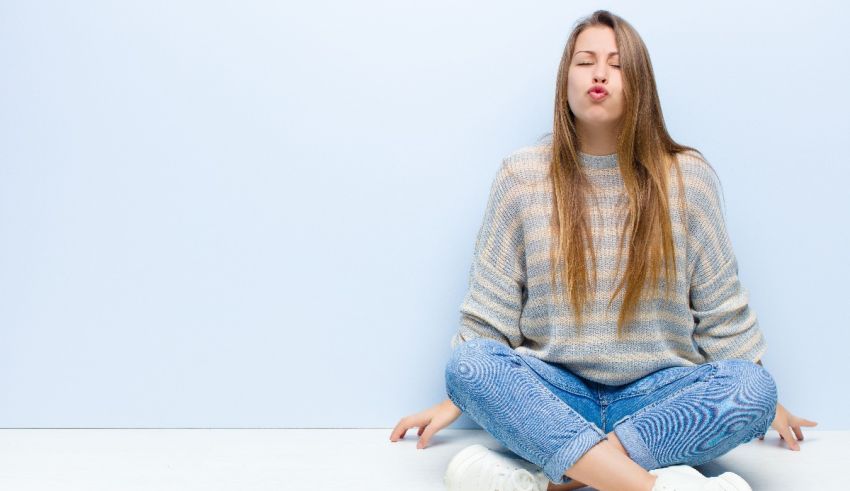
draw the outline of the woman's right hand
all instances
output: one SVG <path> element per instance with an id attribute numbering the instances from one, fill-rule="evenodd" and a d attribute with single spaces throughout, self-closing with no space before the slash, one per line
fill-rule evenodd
<path id="1" fill-rule="evenodd" d="M 439 431 L 449 425 L 463 413 L 450 399 L 446 400 L 434 406 L 419 413 L 403 417 L 397 424 L 391 433 L 390 440 L 393 442 L 403 439 L 407 430 L 413 427 L 418 427 L 419 440 L 417 444 L 417 449 L 424 449 L 431 437 Z"/>

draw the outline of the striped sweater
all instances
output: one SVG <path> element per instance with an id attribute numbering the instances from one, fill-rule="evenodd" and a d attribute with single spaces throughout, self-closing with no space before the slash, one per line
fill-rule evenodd
<path id="1" fill-rule="evenodd" d="M 628 200 L 615 153 L 601 157 L 580 153 L 582 164 L 597 194 L 598 209 L 588 196 L 589 220 L 598 267 L 598 283 L 579 332 L 571 307 L 562 301 L 563 285 L 559 277 L 556 292 L 551 287 L 549 258 L 551 234 L 548 228 L 552 211 L 552 197 L 548 175 L 552 137 L 550 132 L 533 145 L 519 149 L 504 159 L 492 184 L 484 218 L 476 239 L 467 292 L 462 303 L 460 325 L 450 342 L 452 350 L 464 341 L 481 337 L 497 340 L 524 354 L 558 365 L 581 377 L 602 384 L 615 386 L 627 384 L 665 367 L 692 366 L 714 360 L 738 358 L 758 362 L 766 351 L 766 342 L 737 274 L 737 263 L 721 209 L 719 184 L 711 167 L 690 150 L 678 156 L 685 187 L 686 217 L 679 216 L 677 178 L 672 170 L 669 189 L 677 275 L 673 301 L 664 300 L 663 289 L 640 302 L 634 321 L 624 326 L 623 335 L 618 340 L 616 324 L 624 293 L 622 289 L 609 309 L 607 305 L 619 279 L 616 272 L 619 235 L 625 220 Z M 628 253 L 624 251 L 622 270 Z"/>

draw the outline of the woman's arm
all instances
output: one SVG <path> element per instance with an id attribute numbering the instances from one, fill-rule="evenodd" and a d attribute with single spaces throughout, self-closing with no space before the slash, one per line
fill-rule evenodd
<path id="1" fill-rule="evenodd" d="M 706 357 L 707 361 L 731 359 L 760 360 L 766 350 L 766 341 L 759 326 L 757 316 L 749 304 L 749 293 L 741 284 L 738 274 L 738 265 L 721 206 L 720 184 L 710 166 L 704 163 L 693 163 L 689 170 L 689 185 L 687 189 L 688 217 L 688 274 L 690 307 L 694 318 L 693 340 Z"/>
<path id="2" fill-rule="evenodd" d="M 709 359 L 723 359 L 738 358 L 751 360 L 763 367 L 761 359 L 766 349 L 766 342 L 755 315 L 748 305 L 748 294 L 739 282 L 737 263 L 720 204 L 719 183 L 708 166 L 696 166 L 693 184 L 689 191 L 688 234 L 689 245 L 694 254 L 689 270 L 690 276 L 690 299 L 695 321 L 694 339 Z M 816 422 L 795 416 L 777 402 L 775 416 L 771 425 L 791 450 L 800 450 L 799 440 L 803 439 L 802 426 L 817 426 Z"/>
<path id="3" fill-rule="evenodd" d="M 523 252 L 523 230 L 519 212 L 520 204 L 521 182 L 510 170 L 504 160 L 493 181 L 483 219 L 477 235 L 471 267 L 469 273 L 468 289 L 460 308 L 460 326 L 450 342 L 452 348 L 465 341 L 482 337 L 496 340 L 513 348 L 523 343 L 523 337 L 519 327 L 519 322 L 523 307 L 523 295 L 525 288 L 525 274 Z"/>

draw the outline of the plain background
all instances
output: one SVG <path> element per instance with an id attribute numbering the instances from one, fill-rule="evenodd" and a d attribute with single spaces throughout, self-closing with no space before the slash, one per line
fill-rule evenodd
<path id="1" fill-rule="evenodd" d="M 843 2 L 716 2 L 706 6 L 667 2 L 428 2 L 18 1 L 2 0 L 0 9 L 0 427 L 392 427 L 402 417 L 445 400 L 444 372 L 489 187 L 502 158 L 551 130 L 556 69 L 573 22 L 599 8 L 608 8 L 634 25 L 650 50 L 668 129 L 677 141 L 701 149 L 722 178 L 728 224 L 743 281 L 768 342 L 764 364 L 778 382 L 780 402 L 800 416 L 820 422 L 818 429 L 847 429 L 848 289 L 850 234 L 848 179 L 848 39 L 844 25 L 850 10 Z M 476 427 L 465 415 L 454 427 Z"/>

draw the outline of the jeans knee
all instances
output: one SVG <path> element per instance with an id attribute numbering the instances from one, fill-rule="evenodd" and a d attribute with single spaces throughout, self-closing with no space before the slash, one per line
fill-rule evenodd
<path id="1" fill-rule="evenodd" d="M 498 356 L 512 353 L 512 348 L 498 341 L 488 338 L 474 338 L 456 346 L 452 352 L 445 368 L 445 382 L 448 395 L 454 401 L 454 395 L 472 385 L 480 384 L 480 377 L 487 376 L 487 370 L 483 369 L 487 366 L 486 358 L 494 355 Z"/>
<path id="2" fill-rule="evenodd" d="M 747 362 L 747 372 L 754 395 L 754 399 L 758 402 L 763 404 L 766 413 L 774 413 L 778 400 L 777 386 L 773 377 L 764 367 L 752 362 Z"/>
<path id="3" fill-rule="evenodd" d="M 748 360 L 733 359 L 720 362 L 725 370 L 735 379 L 739 390 L 738 389 L 735 399 L 762 414 L 765 419 L 769 420 L 766 424 L 768 428 L 773 419 L 778 401 L 777 386 L 773 377 L 764 367 Z"/>
<path id="4" fill-rule="evenodd" d="M 766 415 L 766 421 L 764 426 L 759 432 L 759 436 L 763 436 L 772 423 L 775 416 L 778 400 L 778 393 L 777 386 L 773 377 L 766 369 L 759 365 L 753 364 L 757 369 L 757 379 L 761 388 L 761 399 L 765 405 L 764 408 Z"/>

